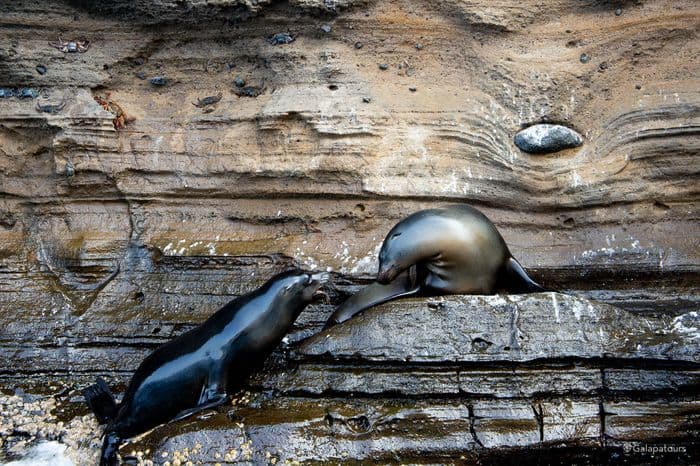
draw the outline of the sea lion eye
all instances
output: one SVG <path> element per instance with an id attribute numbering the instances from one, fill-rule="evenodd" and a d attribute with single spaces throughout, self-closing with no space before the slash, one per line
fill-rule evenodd
<path id="1" fill-rule="evenodd" d="M 392 238 L 392 239 L 400 236 L 403 234 L 400 232 L 398 233 L 393 234 L 391 238 Z"/>

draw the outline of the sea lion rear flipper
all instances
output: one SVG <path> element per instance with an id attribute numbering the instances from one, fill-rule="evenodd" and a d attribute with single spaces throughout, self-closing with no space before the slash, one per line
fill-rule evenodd
<path id="1" fill-rule="evenodd" d="M 333 313 L 326 323 L 324 328 L 328 328 L 332 326 L 345 321 L 357 314 L 373 306 L 395 299 L 402 297 L 411 296 L 417 294 L 420 288 L 416 275 L 416 267 L 414 266 L 400 274 L 391 282 L 385 285 L 375 282 L 372 283 L 353 295 L 340 305 L 338 309 Z"/>
<path id="2" fill-rule="evenodd" d="M 510 257 L 503 266 L 498 278 L 497 288 L 505 290 L 514 293 L 532 293 L 549 291 L 553 291 L 543 287 L 530 278 L 518 261 L 514 258 Z"/>
<path id="3" fill-rule="evenodd" d="M 82 390 L 82 393 L 85 398 L 86 402 L 95 415 L 99 423 L 103 424 L 115 418 L 118 411 L 118 407 L 114 397 L 106 383 L 103 379 L 98 377 L 96 383 Z"/>
<path id="4" fill-rule="evenodd" d="M 178 421 L 202 411 L 208 409 L 213 408 L 222 404 L 225 403 L 228 397 L 224 394 L 219 394 L 221 395 L 217 395 L 209 401 L 205 403 L 190 409 L 184 410 L 177 414 L 170 422 Z"/>
<path id="5" fill-rule="evenodd" d="M 116 433 L 112 431 L 108 432 L 105 432 L 99 466 L 119 466 L 120 462 L 118 456 L 118 450 L 122 441 Z"/>

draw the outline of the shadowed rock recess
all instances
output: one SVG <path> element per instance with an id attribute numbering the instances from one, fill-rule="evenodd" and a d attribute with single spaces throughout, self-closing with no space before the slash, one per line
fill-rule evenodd
<path id="1" fill-rule="evenodd" d="M 119 394 L 141 360 L 156 346 L 196 325 L 226 302 L 261 285 L 270 275 L 295 266 L 332 271 L 331 302 L 309 306 L 281 347 L 230 405 L 153 431 L 121 449 L 145 464 L 300 464 L 700 464 L 700 208 L 700 66 L 697 59 L 700 7 L 696 1 L 434 1 L 412 0 L 168 1 L 8 1 L 2 2 L 0 40 L 0 464 L 20 457 L 52 440 L 44 452 L 60 452 L 76 465 L 95 464 L 100 432 L 78 390 L 102 375 Z M 560 293 L 400 300 L 380 306 L 326 332 L 320 328 L 336 306 L 376 274 L 378 246 L 392 225 L 413 211 L 452 202 L 466 202 L 482 210 L 499 228 L 513 253 L 536 281 Z M 562 125 L 578 134 L 583 144 L 549 153 L 527 153 L 514 144 L 518 132 L 542 123 Z M 84 52 L 64 52 L 48 43 L 89 42 Z"/>

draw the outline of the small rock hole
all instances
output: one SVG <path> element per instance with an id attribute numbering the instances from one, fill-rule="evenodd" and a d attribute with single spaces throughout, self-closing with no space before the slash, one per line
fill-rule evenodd
<path id="1" fill-rule="evenodd" d="M 493 343 L 482 338 L 478 337 L 472 341 L 472 347 L 477 351 L 484 351 L 488 349 Z"/>
<path id="2" fill-rule="evenodd" d="M 334 84 L 332 84 L 328 86 L 328 89 L 332 91 L 338 90 L 338 86 Z"/>
<path id="3" fill-rule="evenodd" d="M 350 428 L 355 431 L 360 432 L 367 432 L 371 429 L 371 424 L 367 416 L 362 415 L 348 419 L 347 423 Z"/>
<path id="4" fill-rule="evenodd" d="M 664 210 L 668 210 L 671 208 L 668 205 L 658 200 L 654 202 L 654 207 L 657 208 Z"/>

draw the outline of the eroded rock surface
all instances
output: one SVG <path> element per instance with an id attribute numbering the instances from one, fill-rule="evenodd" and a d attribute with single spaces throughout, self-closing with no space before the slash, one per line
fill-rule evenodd
<path id="1" fill-rule="evenodd" d="M 306 340 L 296 353 L 300 358 L 326 355 L 339 359 L 350 359 L 360 361 L 463 362 L 522 362 L 551 359 L 586 358 L 644 358 L 694 362 L 700 361 L 700 317 L 694 312 L 671 319 L 658 319 L 639 316 L 611 306 L 557 293 L 538 293 L 526 295 L 449 297 L 403 300 L 379 307 L 353 319 L 337 330 L 321 332 Z"/>

